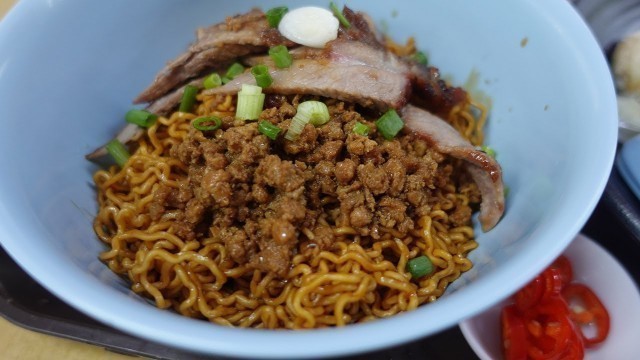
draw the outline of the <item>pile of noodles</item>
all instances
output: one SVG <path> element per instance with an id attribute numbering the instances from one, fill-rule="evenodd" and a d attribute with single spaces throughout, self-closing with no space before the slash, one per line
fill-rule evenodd
<path id="1" fill-rule="evenodd" d="M 447 210 L 455 208 L 457 203 L 467 204 L 477 191 L 472 185 L 457 189 L 452 183 L 441 190 L 430 214 L 417 220 L 417 228 L 406 234 L 389 228 L 378 241 L 357 235 L 354 229 L 343 226 L 334 228 L 337 240 L 331 251 L 321 251 L 316 247 L 301 246 L 292 261 L 293 265 L 285 278 L 240 266 L 231 261 L 223 243 L 212 238 L 201 238 L 187 242 L 175 236 L 171 221 L 152 221 L 148 207 L 153 198 L 154 190 L 161 184 L 176 187 L 188 175 L 186 166 L 169 155 L 169 149 L 185 139 L 192 119 L 205 115 L 228 115 L 234 112 L 233 97 L 203 99 L 195 114 L 175 112 L 168 118 L 161 117 L 138 142 L 137 149 L 125 166 L 96 171 L 94 178 L 98 192 L 99 210 L 93 226 L 97 235 L 110 248 L 99 256 L 113 271 L 130 279 L 133 291 L 151 297 L 159 308 L 172 308 L 185 316 L 206 318 L 215 323 L 244 327 L 273 328 L 310 328 L 353 323 L 389 316 L 435 300 L 442 295 L 448 285 L 473 266 L 466 256 L 476 245 L 473 229 L 469 226 L 453 227 L 448 220 Z M 481 138 L 480 126 L 471 104 L 465 104 L 452 111 L 450 120 L 460 131 L 476 141 Z M 407 260 L 425 254 L 437 268 L 432 274 L 417 281 L 413 280 L 406 269 Z"/>
<path id="2" fill-rule="evenodd" d="M 304 246 L 301 240 L 288 273 L 284 278 L 232 262 L 223 241 L 212 238 L 198 238 L 188 242 L 176 236 L 171 219 L 153 221 L 148 209 L 155 191 L 161 184 L 176 188 L 187 176 L 187 166 L 169 155 L 170 148 L 182 142 L 188 135 L 191 120 L 201 116 L 227 116 L 235 113 L 235 96 L 199 96 L 197 109 L 194 114 L 176 112 L 167 117 L 160 117 L 137 142 L 135 151 L 124 166 L 97 171 L 94 176 L 98 196 L 99 208 L 94 224 L 95 233 L 109 248 L 99 256 L 111 270 L 128 278 L 135 292 L 151 298 L 159 308 L 171 308 L 186 316 L 206 319 L 219 324 L 243 327 L 296 329 L 342 325 L 390 316 L 433 301 L 442 295 L 450 283 L 473 266 L 466 254 L 477 246 L 471 226 L 453 227 L 446 211 L 479 198 L 477 187 L 470 181 L 459 187 L 449 184 L 437 192 L 437 199 L 428 215 L 416 220 L 416 228 L 407 233 L 388 228 L 378 240 L 360 236 L 351 227 L 335 225 L 336 242 L 330 250 L 321 251 L 318 247 Z M 476 146 L 482 143 L 482 129 L 486 116 L 483 107 L 468 102 L 459 105 L 451 111 L 448 121 Z M 408 260 L 425 254 L 434 265 L 434 273 L 414 281 L 406 268 Z"/>

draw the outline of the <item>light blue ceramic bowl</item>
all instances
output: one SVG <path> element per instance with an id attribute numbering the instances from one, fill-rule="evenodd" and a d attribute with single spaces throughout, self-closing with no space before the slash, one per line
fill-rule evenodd
<path id="1" fill-rule="evenodd" d="M 195 28 L 222 20 L 227 15 L 245 11 L 259 1 L 114 1 L 31 0 L 19 2 L 0 25 L 0 242 L 26 271 L 57 296 L 91 317 L 136 336 L 197 352 L 252 357 L 315 357 L 353 353 L 386 347 L 433 334 L 483 310 L 509 295 L 561 253 L 586 221 L 602 192 L 614 158 L 617 118 L 612 81 L 600 49 L 588 29 L 568 3 L 556 0 L 484 1 L 447 0 L 378 2 L 349 0 L 350 7 L 366 11 L 398 40 L 412 36 L 454 84 L 463 84 L 472 73 L 478 75 L 475 88 L 493 99 L 487 142 L 496 149 L 510 190 L 505 218 L 491 233 L 478 232 L 479 248 L 470 255 L 476 264 L 437 302 L 391 318 L 343 328 L 295 332 L 232 329 L 182 317 L 171 312 L 158 309 L 129 291 L 127 284 L 96 259 L 103 248 L 90 227 L 97 207 L 91 177 L 96 168 L 82 156 L 113 136 L 122 123 L 122 116 L 130 107 L 132 98 L 152 80 L 157 70 L 182 51 L 193 38 Z M 285 1 L 262 1 L 264 9 Z M 326 1 L 310 1 L 326 7 Z"/>

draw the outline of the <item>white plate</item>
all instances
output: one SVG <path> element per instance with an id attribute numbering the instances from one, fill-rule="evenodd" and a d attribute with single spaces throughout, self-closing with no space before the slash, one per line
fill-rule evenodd
<path id="1" fill-rule="evenodd" d="M 640 293 L 635 283 L 620 263 L 603 248 L 584 235 L 578 235 L 564 253 L 570 260 L 573 266 L 574 274 L 574 281 L 586 284 L 598 295 L 609 312 L 611 320 L 611 327 L 609 335 L 605 342 L 599 347 L 595 349 L 590 349 L 585 352 L 585 359 L 603 359 L 630 360 L 639 358 L 640 342 L 637 337 L 640 332 Z M 505 301 L 476 316 L 466 320 L 460 324 L 463 335 L 481 360 L 493 360 L 502 358 L 502 348 L 500 322 L 500 313 Z"/>

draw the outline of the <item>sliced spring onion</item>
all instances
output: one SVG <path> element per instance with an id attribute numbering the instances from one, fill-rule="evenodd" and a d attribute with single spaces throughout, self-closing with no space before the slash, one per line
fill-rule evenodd
<path id="1" fill-rule="evenodd" d="M 245 120 L 257 120 L 263 109 L 265 94 L 262 93 L 262 88 L 254 85 L 243 84 L 241 90 L 238 94 L 238 97 L 236 109 L 236 119 Z"/>
<path id="2" fill-rule="evenodd" d="M 402 128 L 403 128 L 404 124 L 402 120 L 394 109 L 390 109 L 378 119 L 375 123 L 379 132 L 380 132 L 385 139 L 389 140 L 395 137 Z"/>
<path id="3" fill-rule="evenodd" d="M 271 124 L 269 121 L 263 120 L 258 124 L 258 131 L 266 136 L 272 140 L 276 140 L 277 137 L 281 130 L 278 126 Z"/>
<path id="4" fill-rule="evenodd" d="M 218 87 L 222 85 L 222 79 L 219 74 L 216 73 L 212 73 L 204 79 L 203 85 L 205 89 L 209 89 Z"/>
<path id="5" fill-rule="evenodd" d="M 350 28 L 351 24 L 350 23 L 346 18 L 343 13 L 337 6 L 334 2 L 330 2 L 329 6 L 334 15 L 339 21 L 343 27 L 347 29 Z"/>
<path id="6" fill-rule="evenodd" d="M 407 269 L 414 279 L 420 278 L 433 272 L 434 268 L 432 263 L 430 259 L 426 256 L 423 255 L 412 259 L 408 261 L 407 265 Z"/>
<path id="7" fill-rule="evenodd" d="M 319 126 L 324 124 L 330 120 L 330 115 L 327 107 L 324 103 L 317 101 L 306 101 L 299 104 L 297 110 L 296 114 L 292 119 L 291 123 L 287 132 L 285 138 L 292 141 L 298 138 L 298 137 L 302 132 L 305 126 L 309 123 L 315 126 Z"/>
<path id="8" fill-rule="evenodd" d="M 364 136 L 368 136 L 370 130 L 368 126 L 360 122 L 356 122 L 355 126 L 353 128 L 353 132 L 359 135 Z"/>
<path id="9" fill-rule="evenodd" d="M 273 28 L 277 28 L 282 18 L 288 11 L 288 7 L 284 6 L 280 6 L 282 7 L 275 7 L 270 9 L 265 13 L 269 26 Z"/>
<path id="10" fill-rule="evenodd" d="M 279 68 L 286 68 L 290 66 L 292 62 L 292 57 L 288 50 L 286 46 L 282 45 L 276 45 L 278 46 L 271 47 L 268 52 L 270 57 L 271 57 L 275 64 Z"/>
<path id="11" fill-rule="evenodd" d="M 309 116 L 310 118 L 309 123 L 317 127 L 326 123 L 330 120 L 330 115 L 327 107 L 324 103 L 317 101 L 306 101 L 298 105 L 297 114 L 299 113 L 303 116 Z"/>
<path id="12" fill-rule="evenodd" d="M 247 84 L 242 84 L 241 90 L 239 94 L 251 95 L 255 95 L 262 94 L 262 88 L 258 86 Z"/>
<path id="13" fill-rule="evenodd" d="M 195 129 L 202 131 L 211 131 L 216 130 L 221 127 L 222 121 L 219 117 L 213 116 L 203 116 L 205 117 L 200 117 L 193 120 L 192 125 Z"/>
<path id="14" fill-rule="evenodd" d="M 417 52 L 412 55 L 411 54 L 411 59 L 418 63 L 423 65 L 427 65 L 428 63 L 428 58 L 425 53 L 421 51 L 417 51 Z"/>
<path id="15" fill-rule="evenodd" d="M 251 70 L 251 72 L 254 76 L 256 80 L 256 84 L 262 88 L 268 87 L 272 84 L 273 80 L 266 65 L 255 65 Z"/>
<path id="16" fill-rule="evenodd" d="M 196 100 L 196 96 L 198 92 L 198 87 L 191 85 L 186 85 L 183 93 L 179 109 L 180 112 L 184 112 L 186 113 L 191 112 Z"/>
<path id="17" fill-rule="evenodd" d="M 244 66 L 237 62 L 235 63 L 234 63 L 230 66 L 225 74 L 225 76 L 231 79 L 232 79 L 238 75 L 242 74 L 244 71 Z"/>
<path id="18" fill-rule="evenodd" d="M 133 109 L 128 111 L 125 115 L 125 120 L 129 123 L 135 124 L 141 127 L 147 128 L 153 125 L 157 119 L 157 115 L 151 113 L 145 110 Z"/>
<path id="19" fill-rule="evenodd" d="M 114 139 L 105 145 L 107 151 L 112 157 L 119 166 L 122 167 L 124 166 L 130 157 L 130 155 L 128 151 L 122 143 L 118 139 Z"/>
<path id="20" fill-rule="evenodd" d="M 488 146 L 484 145 L 483 145 L 479 148 L 481 148 L 481 151 L 485 152 L 487 155 L 495 159 L 497 155 L 496 151 L 492 148 Z"/>
<path id="21" fill-rule="evenodd" d="M 227 70 L 224 76 L 221 77 L 222 83 L 225 84 L 232 80 L 237 76 L 243 73 L 244 71 L 244 66 L 237 62 L 231 65 Z"/>

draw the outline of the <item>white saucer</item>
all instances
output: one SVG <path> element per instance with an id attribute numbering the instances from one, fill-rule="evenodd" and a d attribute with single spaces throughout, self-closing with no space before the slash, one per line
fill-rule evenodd
<path id="1" fill-rule="evenodd" d="M 631 360 L 640 358 L 640 341 L 638 337 L 640 330 L 640 293 L 635 283 L 618 261 L 599 245 L 585 236 L 580 234 L 574 240 L 564 253 L 571 261 L 574 271 L 574 281 L 586 284 L 598 295 L 609 312 L 611 320 L 611 326 L 608 338 L 598 348 L 585 351 L 585 359 L 604 359 Z M 502 358 L 502 345 L 500 323 L 500 313 L 505 301 L 476 316 L 464 321 L 459 325 L 465 338 L 480 359 L 485 360 L 494 360 Z"/>

